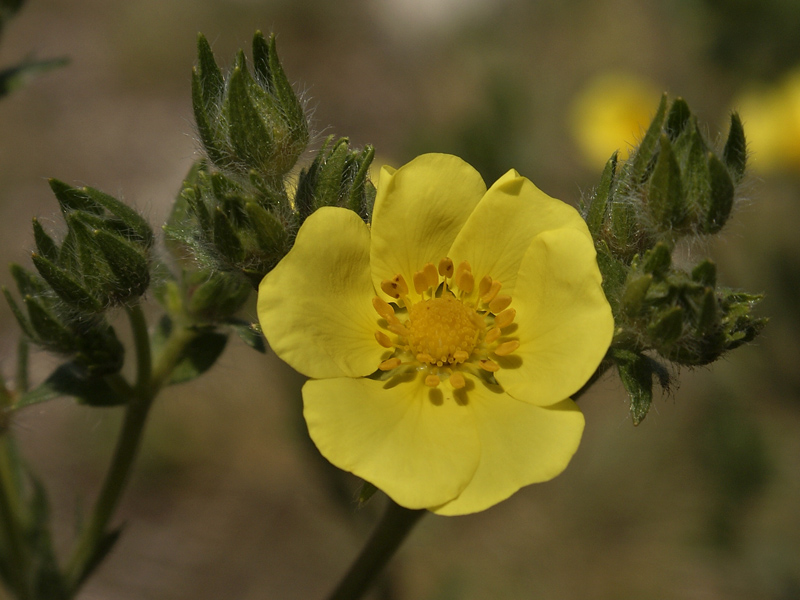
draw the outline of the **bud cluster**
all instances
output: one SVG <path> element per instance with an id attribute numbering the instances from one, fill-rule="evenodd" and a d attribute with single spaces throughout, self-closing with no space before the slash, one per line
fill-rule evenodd
<path id="1" fill-rule="evenodd" d="M 183 185 L 179 200 L 185 207 L 174 212 L 166 228 L 167 237 L 187 248 L 199 262 L 201 271 L 241 273 L 255 287 L 290 249 L 296 231 L 308 215 L 321 206 L 341 206 L 353 209 L 368 221 L 370 217 L 376 191 L 367 178 L 374 149 L 351 150 L 347 138 L 327 138 L 312 164 L 298 174 L 296 187 L 287 183 L 288 175 L 309 143 L 308 123 L 301 104 L 288 81 L 277 56 L 274 35 L 267 40 L 257 31 L 253 41 L 253 74 L 249 73 L 244 55 L 240 50 L 230 74 L 224 77 L 205 38 L 201 34 L 198 45 L 199 63 L 193 74 L 193 102 L 196 121 L 206 158 L 195 165 Z"/>
<path id="2" fill-rule="evenodd" d="M 733 113 L 728 138 L 720 155 L 710 149 L 685 101 L 679 98 L 668 108 L 665 96 L 642 142 L 628 161 L 618 166 L 615 153 L 607 163 L 600 184 L 582 210 L 595 242 L 605 291 L 614 312 L 616 331 L 610 354 L 632 399 L 631 410 L 635 424 L 645 417 L 651 398 L 654 378 L 665 388 L 669 383 L 668 371 L 645 352 L 652 352 L 679 365 L 706 365 L 718 359 L 722 354 L 754 339 L 767 321 L 751 314 L 761 296 L 716 287 L 716 265 L 703 259 L 688 272 L 674 266 L 671 254 L 680 238 L 719 233 L 731 214 L 737 186 L 744 176 L 746 164 L 746 143 L 740 118 Z"/>
<path id="3" fill-rule="evenodd" d="M 696 119 L 683 99 L 677 98 L 668 110 L 665 95 L 653 120 L 640 144 L 628 161 L 618 168 L 616 152 L 608 161 L 599 186 L 584 213 L 595 240 L 602 240 L 617 258 L 629 264 L 633 257 L 662 242 L 672 245 L 686 235 L 714 234 L 720 231 L 730 215 L 734 203 L 735 187 L 743 178 L 746 165 L 746 144 L 742 124 L 737 114 L 732 114 L 729 136 L 721 155 L 711 150 L 700 130 Z"/>
<path id="4" fill-rule="evenodd" d="M 33 221 L 36 249 L 31 256 L 38 274 L 32 273 L 17 265 L 12 265 L 11 271 L 23 300 L 27 315 L 21 310 L 7 289 L 3 291 L 22 329 L 32 341 L 53 352 L 74 356 L 76 364 L 92 375 L 117 372 L 122 366 L 123 348 L 103 314 L 108 308 L 133 302 L 145 292 L 150 282 L 150 249 L 153 243 L 153 232 L 145 220 L 134 210 L 110 196 L 90 187 L 75 188 L 57 180 L 51 180 L 50 185 L 58 201 L 67 226 L 67 233 L 60 245 L 48 235 L 37 219 Z"/>

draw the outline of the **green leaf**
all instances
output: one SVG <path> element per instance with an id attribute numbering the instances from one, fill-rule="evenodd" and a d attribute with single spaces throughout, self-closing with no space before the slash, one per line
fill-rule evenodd
<path id="1" fill-rule="evenodd" d="M 73 397 L 82 404 L 98 407 L 107 407 L 123 405 L 127 402 L 128 398 L 120 395 L 109 385 L 104 377 L 87 377 L 82 374 L 82 368 L 71 362 L 62 365 L 55 370 L 43 383 L 21 396 L 15 406 L 16 409 L 66 396 Z"/>
<path id="2" fill-rule="evenodd" d="M 266 346 L 264 338 L 260 328 L 257 323 L 252 323 L 238 319 L 229 319 L 224 323 L 231 327 L 248 346 L 261 353 L 266 353 Z"/>
<path id="3" fill-rule="evenodd" d="M 213 366 L 224 350 L 229 335 L 217 332 L 210 328 L 198 329 L 198 334 L 184 349 L 183 355 L 173 371 L 168 383 L 169 385 L 187 382 L 196 378 Z M 156 356 L 171 334 L 174 325 L 169 315 L 163 315 L 153 335 L 152 343 Z"/>
<path id="4" fill-rule="evenodd" d="M 640 424 L 647 414 L 651 406 L 653 395 L 653 370 L 650 364 L 651 360 L 641 354 L 625 350 L 615 350 L 611 353 L 617 365 L 620 378 L 630 398 L 630 411 L 634 426 Z"/>
<path id="5" fill-rule="evenodd" d="M 109 295 L 118 302 L 123 302 L 141 295 L 146 291 L 150 281 L 150 276 L 148 260 L 144 253 L 140 248 L 118 236 L 102 230 L 93 230 L 93 235 L 96 243 L 103 255 L 116 281 L 114 286 L 109 286 Z"/>

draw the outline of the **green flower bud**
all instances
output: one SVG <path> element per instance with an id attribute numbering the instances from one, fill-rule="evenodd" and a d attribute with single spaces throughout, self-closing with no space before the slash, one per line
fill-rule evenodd
<path id="1" fill-rule="evenodd" d="M 60 246 L 49 236 L 35 218 L 33 225 L 37 251 L 33 256 L 34 265 L 56 295 L 75 311 L 98 314 L 110 306 L 126 303 L 142 295 L 150 284 L 149 250 L 154 240 L 153 232 L 145 220 L 134 210 L 110 196 L 92 188 L 74 188 L 53 178 L 50 183 L 68 226 L 68 232 Z"/>
<path id="2" fill-rule="evenodd" d="M 17 265 L 12 265 L 11 271 L 23 299 L 24 311 L 19 307 L 8 289 L 3 288 L 3 292 L 22 330 L 31 341 L 49 351 L 71 358 L 75 366 L 85 375 L 103 375 L 117 372 L 121 369 L 124 358 L 124 348 L 115 335 L 113 328 L 102 318 L 77 312 L 56 295 L 46 280 L 40 278 Z"/>
<path id="3" fill-rule="evenodd" d="M 219 273 L 210 274 L 198 271 L 188 275 L 186 280 L 188 296 L 188 302 L 187 309 L 190 315 L 202 321 L 215 322 L 223 321 L 231 317 L 242 307 L 249 297 L 252 291 L 252 287 L 248 281 L 237 274 L 231 273 Z"/>
<path id="4" fill-rule="evenodd" d="M 617 259 L 627 264 L 659 242 L 667 243 L 671 248 L 682 236 L 714 234 L 720 231 L 730 216 L 734 202 L 736 187 L 743 177 L 746 165 L 746 145 L 740 118 L 732 114 L 730 131 L 724 150 L 719 154 L 711 150 L 686 102 L 678 97 L 670 107 L 664 95 L 653 120 L 639 146 L 628 160 L 619 167 L 614 159 L 607 164 L 601 179 L 601 183 L 582 211 L 595 238 L 604 240 Z"/>
<path id="5" fill-rule="evenodd" d="M 368 178 L 369 168 L 374 156 L 374 150 L 370 145 L 361 150 L 350 150 L 348 138 L 340 138 L 334 142 L 334 136 L 329 136 L 318 153 L 310 167 L 301 171 L 295 201 L 301 222 L 314 211 L 323 206 L 341 206 L 357 212 L 366 222 L 370 219 L 376 191 Z"/>
<path id="6" fill-rule="evenodd" d="M 218 66 L 206 38 L 201 34 L 198 38 L 198 64 L 192 75 L 192 96 L 195 118 L 202 143 L 209 159 L 217 168 L 231 175 L 246 175 L 253 170 L 268 180 L 278 180 L 290 171 L 307 146 L 309 138 L 308 123 L 302 104 L 293 90 L 278 59 L 274 35 L 266 39 L 260 31 L 253 38 L 253 75 L 249 72 L 243 52 L 239 52 L 234 65 L 226 80 Z"/>

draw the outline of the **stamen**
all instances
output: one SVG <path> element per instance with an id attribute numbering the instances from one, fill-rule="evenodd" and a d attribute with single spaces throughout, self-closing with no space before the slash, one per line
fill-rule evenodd
<path id="1" fill-rule="evenodd" d="M 494 322 L 494 326 L 501 329 L 510 325 L 514 320 L 516 313 L 515 308 L 507 308 L 496 315 Z"/>
<path id="2" fill-rule="evenodd" d="M 454 277 L 454 282 L 455 280 L 457 286 L 461 278 L 462 273 L 467 272 L 465 271 L 471 272 L 471 267 L 468 261 L 465 260 L 460 263 L 456 269 Z"/>
<path id="3" fill-rule="evenodd" d="M 446 258 L 441 259 L 438 266 L 438 272 L 442 277 L 449 278 L 453 276 L 454 268 L 453 262 L 450 258 L 444 257 Z"/>
<path id="4" fill-rule="evenodd" d="M 424 273 L 429 287 L 434 288 L 438 287 L 439 281 L 439 274 L 436 267 L 431 263 L 427 263 L 423 268 Z"/>
<path id="5" fill-rule="evenodd" d="M 394 311 L 391 305 L 376 295 L 372 300 L 373 306 L 377 313 L 389 323 L 397 321 Z"/>
<path id="6" fill-rule="evenodd" d="M 469 359 L 470 353 L 462 350 L 454 352 L 453 357 L 456 363 L 462 363 Z"/>
<path id="7" fill-rule="evenodd" d="M 387 329 L 393 333 L 404 337 L 408 337 L 409 333 L 408 329 L 398 321 L 395 319 L 396 322 L 392 322 L 388 324 Z"/>
<path id="8" fill-rule="evenodd" d="M 431 287 L 428 282 L 425 272 L 421 271 L 414 273 L 413 278 L 414 287 L 416 292 L 421 295 L 427 290 Z"/>
<path id="9" fill-rule="evenodd" d="M 393 298 L 398 299 L 408 294 L 409 288 L 404 278 L 401 274 L 397 274 L 391 279 L 383 280 L 381 283 L 381 289 L 388 295 Z"/>
<path id="10" fill-rule="evenodd" d="M 479 366 L 486 371 L 491 372 L 495 372 L 499 371 L 500 367 L 498 364 L 490 359 L 483 359 L 479 361 Z"/>
<path id="11" fill-rule="evenodd" d="M 389 348 L 393 347 L 393 343 L 389 337 L 384 333 L 380 331 L 375 331 L 375 337 L 377 341 L 382 347 Z"/>
<path id="12" fill-rule="evenodd" d="M 434 360 L 429 354 L 425 353 L 420 353 L 416 355 L 416 360 L 420 362 L 420 363 L 429 364 L 433 364 Z"/>
<path id="13" fill-rule="evenodd" d="M 488 293 L 492 285 L 493 280 L 489 275 L 485 275 L 481 280 L 479 284 L 479 295 L 482 297 Z"/>
<path id="14" fill-rule="evenodd" d="M 474 287 L 474 277 L 471 271 L 463 271 L 457 279 L 456 283 L 460 290 L 465 294 L 469 294 L 473 291 Z"/>
<path id="15" fill-rule="evenodd" d="M 481 296 L 481 300 L 486 304 L 488 304 L 496 297 L 500 290 L 502 286 L 501 281 L 493 280 L 488 291 Z"/>
<path id="16" fill-rule="evenodd" d="M 494 349 L 493 353 L 498 356 L 505 356 L 510 354 L 516 350 L 519 347 L 520 343 L 518 340 L 512 340 L 503 343 L 499 345 Z"/>
<path id="17" fill-rule="evenodd" d="M 402 362 L 400 358 L 396 357 L 391 358 L 386 360 L 380 363 L 378 368 L 383 371 L 388 371 L 397 368 Z"/>
<path id="18" fill-rule="evenodd" d="M 493 314 L 497 315 L 509 306 L 512 300 L 511 296 L 507 295 L 497 295 L 489 304 L 489 309 Z"/>
<path id="19" fill-rule="evenodd" d="M 436 375 L 431 374 L 426 377 L 424 382 L 426 386 L 431 387 L 436 387 L 438 386 L 440 382 L 440 378 Z"/>
<path id="20" fill-rule="evenodd" d="M 499 327 L 495 327 L 490 330 L 486 334 L 484 339 L 485 343 L 490 344 L 497 340 L 501 335 L 501 331 Z"/>
<path id="21" fill-rule="evenodd" d="M 449 379 L 450 385 L 455 389 L 461 389 L 465 387 L 466 381 L 462 373 L 458 371 L 454 371 L 451 375 Z"/>

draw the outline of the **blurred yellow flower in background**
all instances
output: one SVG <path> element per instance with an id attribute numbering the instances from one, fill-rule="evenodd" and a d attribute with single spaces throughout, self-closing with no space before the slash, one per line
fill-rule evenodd
<path id="1" fill-rule="evenodd" d="M 610 344 L 614 322 L 602 289 L 592 238 L 577 210 L 545 194 L 512 169 L 487 190 L 478 172 L 456 156 L 428 153 L 397 170 L 385 166 L 381 171 L 371 229 L 352 211 L 333 207 L 321 208 L 305 221 L 290 252 L 259 286 L 258 311 L 264 333 L 276 354 L 310 379 L 303 388 L 304 414 L 313 441 L 328 461 L 374 484 L 400 505 L 452 515 L 481 511 L 503 500 L 523 486 L 553 478 L 564 470 L 578 447 L 584 425 L 583 415 L 569 397 L 591 377 Z"/>
<path id="2" fill-rule="evenodd" d="M 777 84 L 769 88 L 751 88 L 744 91 L 734 105 L 741 117 L 747 133 L 748 150 L 751 154 L 749 163 L 754 169 L 764 172 L 791 169 L 800 169 L 800 67 L 792 71 Z"/>
<path id="3" fill-rule="evenodd" d="M 646 130 L 652 118 L 660 96 L 660 91 L 647 81 L 629 74 L 615 73 L 606 73 L 593 78 L 573 100 L 569 116 L 572 135 L 588 165 L 592 167 L 602 166 L 610 157 L 614 151 L 619 150 L 619 158 L 624 160 Z"/>

